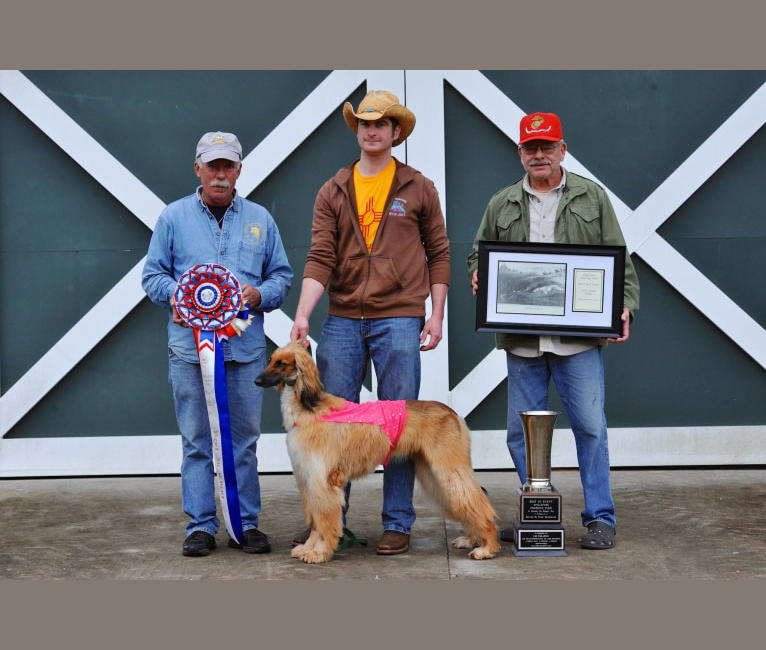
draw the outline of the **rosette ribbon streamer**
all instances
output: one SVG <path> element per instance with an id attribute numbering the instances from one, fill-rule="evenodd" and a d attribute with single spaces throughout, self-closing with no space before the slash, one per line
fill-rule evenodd
<path id="1" fill-rule="evenodd" d="M 197 265 L 185 272 L 179 279 L 175 292 L 176 308 L 181 318 L 193 329 L 200 366 L 211 432 L 216 488 L 224 515 L 225 524 L 229 535 L 239 543 L 243 543 L 243 533 L 231 432 L 222 341 L 241 334 L 250 324 L 252 317 L 249 313 L 249 304 L 243 305 L 240 285 L 235 275 L 222 265 L 209 263 Z"/>

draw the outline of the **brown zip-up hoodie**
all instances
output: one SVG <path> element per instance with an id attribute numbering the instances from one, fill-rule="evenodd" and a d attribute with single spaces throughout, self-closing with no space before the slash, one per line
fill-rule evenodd
<path id="1" fill-rule="evenodd" d="M 425 302 L 432 284 L 449 284 L 449 244 L 437 192 L 433 183 L 416 170 L 396 160 L 396 171 L 372 248 L 369 254 L 359 225 L 353 177 L 354 163 L 341 169 L 319 189 L 314 208 L 311 244 L 303 275 L 318 281 L 329 290 L 329 314 L 349 318 L 415 317 L 425 316 Z"/>

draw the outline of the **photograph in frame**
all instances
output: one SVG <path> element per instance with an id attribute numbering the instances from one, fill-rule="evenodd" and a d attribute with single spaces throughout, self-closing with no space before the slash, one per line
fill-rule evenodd
<path id="1" fill-rule="evenodd" d="M 481 241 L 479 245 L 479 254 L 476 331 L 542 335 L 564 335 L 586 337 L 618 338 L 622 331 L 621 315 L 623 308 L 625 246 L 617 246 L 523 242 L 499 242 Z"/>
<path id="2" fill-rule="evenodd" d="M 498 261 L 498 286 L 496 308 L 498 313 L 565 315 L 565 294 L 566 264 L 550 262 Z"/>

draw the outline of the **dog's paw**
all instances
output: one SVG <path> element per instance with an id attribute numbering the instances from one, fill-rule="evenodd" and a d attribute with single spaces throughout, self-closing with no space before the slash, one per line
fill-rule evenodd
<path id="1" fill-rule="evenodd" d="M 332 558 L 333 552 L 332 550 L 324 550 L 316 548 L 305 550 L 301 555 L 300 559 L 304 562 L 311 564 L 327 562 Z"/>
<path id="2" fill-rule="evenodd" d="M 494 557 L 495 553 L 491 551 L 488 547 L 482 546 L 475 549 L 468 554 L 471 559 L 478 560 L 489 559 Z"/>
<path id="3" fill-rule="evenodd" d="M 459 549 L 470 549 L 474 548 L 477 544 L 468 536 L 462 536 L 457 538 L 452 541 L 452 547 Z"/>
<path id="4" fill-rule="evenodd" d="M 291 551 L 291 556 L 294 558 L 299 559 L 301 558 L 306 549 L 306 545 L 304 544 L 294 546 Z"/>

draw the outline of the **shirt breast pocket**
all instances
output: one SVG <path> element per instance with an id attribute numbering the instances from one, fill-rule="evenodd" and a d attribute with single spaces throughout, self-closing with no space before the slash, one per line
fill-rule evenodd
<path id="1" fill-rule="evenodd" d="M 265 250 L 265 246 L 263 242 L 256 244 L 242 242 L 239 247 L 237 263 L 237 275 L 241 276 L 240 281 L 242 284 L 243 278 L 249 283 L 260 282 L 262 276 Z"/>

